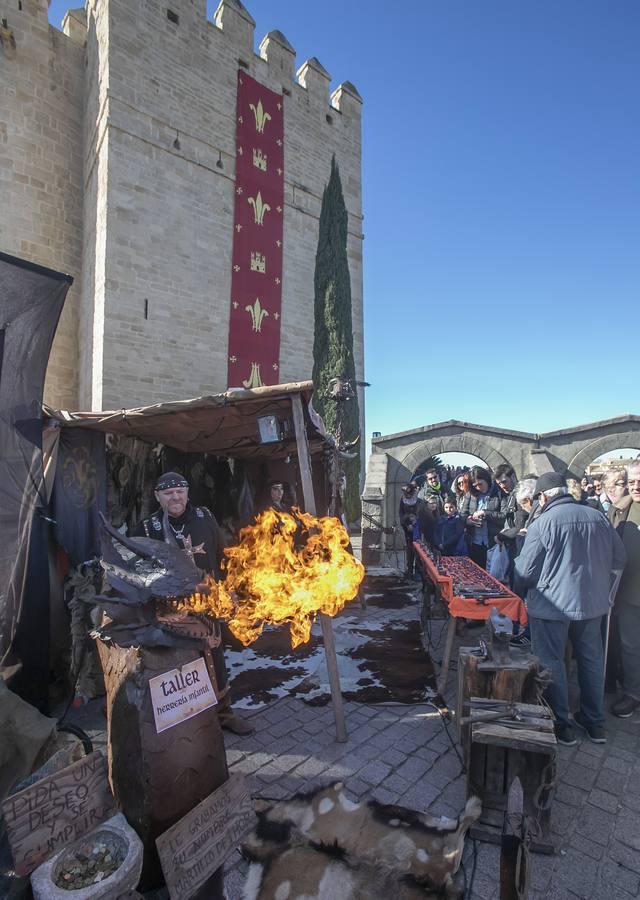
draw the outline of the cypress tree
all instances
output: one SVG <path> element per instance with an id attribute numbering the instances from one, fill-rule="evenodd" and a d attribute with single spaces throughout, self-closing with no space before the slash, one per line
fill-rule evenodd
<path id="1" fill-rule="evenodd" d="M 335 434 L 339 424 L 336 418 L 341 417 L 341 441 L 352 441 L 359 433 L 359 408 L 355 383 L 355 368 L 353 346 L 352 305 L 347 250 L 347 234 L 348 220 L 339 171 L 334 155 L 332 159 L 330 177 L 323 194 L 319 226 L 319 234 L 314 277 L 314 320 L 313 379 L 315 387 L 314 406 L 322 417 L 328 430 Z M 351 523 L 360 517 L 360 492 L 359 487 L 360 455 L 358 446 L 357 459 L 342 462 L 347 480 L 344 502 L 346 520 Z M 331 379 L 342 375 L 349 379 L 354 390 L 354 398 L 339 404 L 328 397 L 328 386 Z"/>

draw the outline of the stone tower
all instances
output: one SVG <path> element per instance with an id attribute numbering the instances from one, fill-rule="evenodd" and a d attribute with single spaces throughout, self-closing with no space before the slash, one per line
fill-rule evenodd
<path id="1" fill-rule="evenodd" d="M 222 0 L 212 21 L 206 19 L 206 0 L 169 0 L 169 8 L 155 0 L 88 0 L 84 9 L 67 12 L 62 33 L 48 24 L 46 0 L 0 0 L 0 114 L 0 249 L 73 274 L 75 279 L 52 351 L 46 387 L 46 402 L 70 408 L 120 408 L 223 391 L 226 385 L 235 173 L 236 99 L 238 69 L 284 97 L 284 216 L 280 382 L 308 379 L 312 373 L 313 277 L 321 198 L 334 153 L 339 164 L 349 216 L 348 250 L 352 288 L 356 372 L 363 381 L 361 148 L 361 98 L 353 85 L 344 81 L 329 95 L 330 75 L 315 57 L 295 68 L 295 50 L 280 31 L 270 31 L 254 51 L 254 20 L 239 0 Z"/>

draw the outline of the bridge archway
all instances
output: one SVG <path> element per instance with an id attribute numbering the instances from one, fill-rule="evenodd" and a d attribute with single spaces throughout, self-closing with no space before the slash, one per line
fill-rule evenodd
<path id="1" fill-rule="evenodd" d="M 415 446 L 411 450 L 401 461 L 401 465 L 407 469 L 409 475 L 426 459 L 432 456 L 438 456 L 448 452 L 468 453 L 485 461 L 491 470 L 502 464 L 512 465 L 510 460 L 489 443 L 474 435 L 443 435 L 426 440 Z"/>
<path id="2" fill-rule="evenodd" d="M 601 435 L 579 450 L 569 462 L 567 468 L 573 474 L 581 477 L 586 468 L 598 458 L 604 454 L 610 453 L 623 448 L 632 448 L 640 445 L 640 427 L 620 433 Z"/>
<path id="3" fill-rule="evenodd" d="M 640 445 L 640 416 L 628 414 L 606 420 L 541 434 L 516 431 L 451 420 L 396 433 L 373 438 L 363 497 L 363 560 L 369 563 L 383 559 L 386 550 L 398 542 L 395 535 L 401 487 L 425 459 L 447 453 L 468 453 L 481 459 L 494 471 L 501 464 L 511 465 L 519 479 L 528 473 L 540 474 L 552 470 L 581 476 L 586 467 L 600 456 L 617 450 Z"/>

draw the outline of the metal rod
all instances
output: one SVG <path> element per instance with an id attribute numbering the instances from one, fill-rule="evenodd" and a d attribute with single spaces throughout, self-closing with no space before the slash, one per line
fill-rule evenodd
<path id="1" fill-rule="evenodd" d="M 610 628 L 610 624 L 613 607 L 623 572 L 623 570 L 613 570 L 613 579 L 609 595 L 609 609 L 607 614 L 607 618 L 605 634 L 603 661 L 603 682 L 606 682 L 606 673 L 608 657 L 608 651 Z"/>
<path id="2" fill-rule="evenodd" d="M 324 648 L 331 693 L 336 729 L 336 741 L 341 742 L 346 742 L 347 736 L 343 704 L 331 617 L 320 613 L 319 618 L 323 635 Z M 303 411 L 302 402 L 299 394 L 294 394 L 291 399 L 299 467 L 305 511 L 313 515 L 317 514 L 313 487 L 311 462 Z"/>

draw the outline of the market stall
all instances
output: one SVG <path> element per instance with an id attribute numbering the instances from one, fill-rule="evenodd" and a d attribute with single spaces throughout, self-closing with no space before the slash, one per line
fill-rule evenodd
<path id="1" fill-rule="evenodd" d="M 414 546 L 425 577 L 445 606 L 449 617 L 445 647 L 439 681 L 439 689 L 442 694 L 446 685 L 457 619 L 468 619 L 486 621 L 490 616 L 493 608 L 510 619 L 522 625 L 527 624 L 527 613 L 522 599 L 503 584 L 494 578 L 467 557 L 449 557 L 437 555 L 424 544 L 416 542 Z"/>

